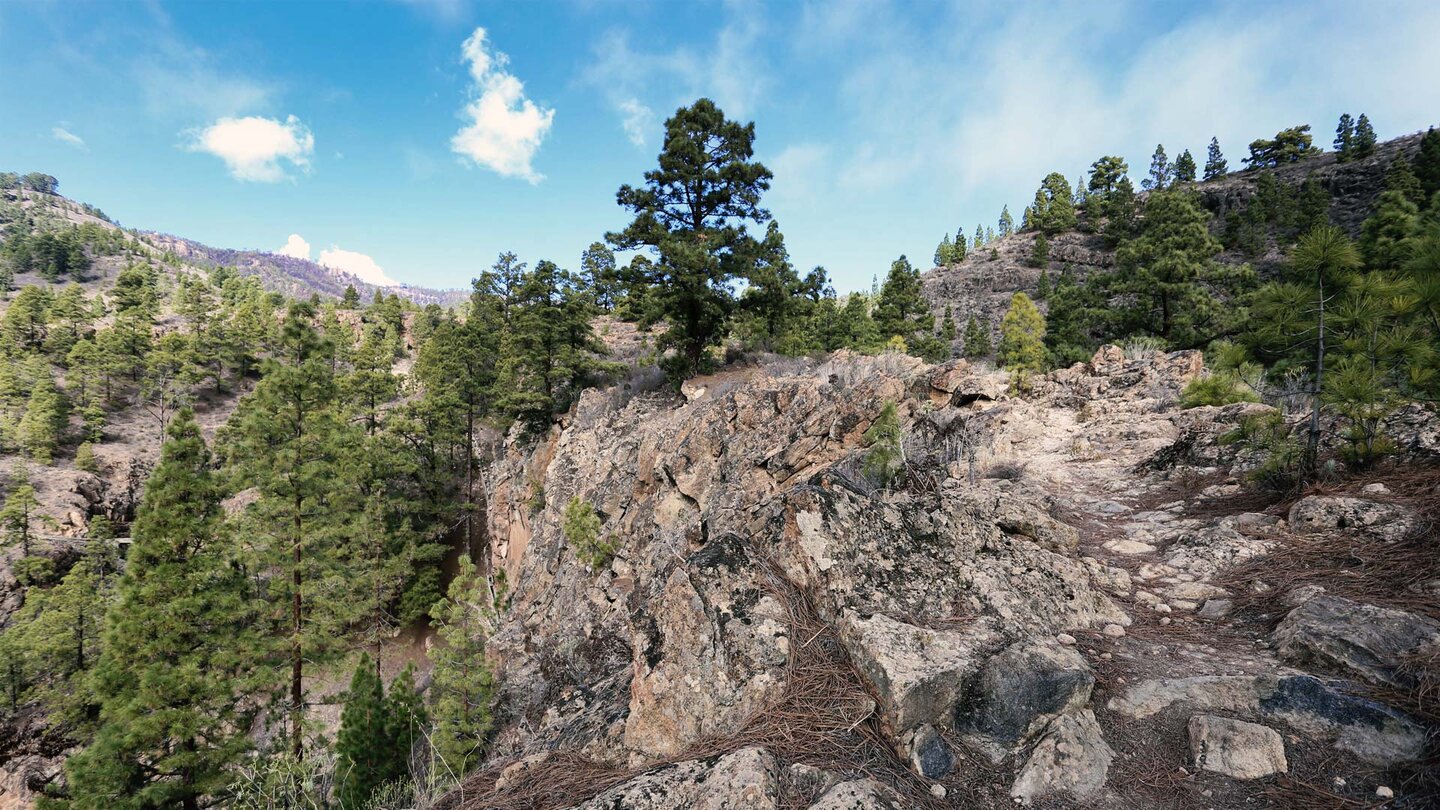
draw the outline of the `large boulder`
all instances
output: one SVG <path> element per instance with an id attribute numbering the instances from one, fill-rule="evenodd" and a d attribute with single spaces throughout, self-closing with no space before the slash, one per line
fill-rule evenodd
<path id="1" fill-rule="evenodd" d="M 1321 595 L 1308 600 L 1290 612 L 1278 625 L 1273 635 L 1276 650 L 1283 657 L 1300 663 L 1314 662 L 1347 672 L 1371 682 L 1404 686 L 1408 680 L 1396 669 L 1407 657 L 1440 642 L 1440 624 L 1426 617 L 1401 611 L 1361 604 L 1340 597 Z"/>
<path id="2" fill-rule="evenodd" d="M 1211 715 L 1197 715 L 1192 717 L 1187 727 L 1194 764 L 1199 768 L 1244 780 L 1261 778 L 1288 771 L 1283 739 L 1275 730 L 1262 725 Z"/>
<path id="3" fill-rule="evenodd" d="M 837 784 L 829 790 L 817 801 L 809 806 L 809 810 L 901 810 L 905 807 L 891 791 L 871 779 L 858 779 Z"/>
<path id="4" fill-rule="evenodd" d="M 1424 727 L 1398 711 L 1376 701 L 1348 693 L 1309 675 L 1261 676 L 1240 676 L 1236 675 L 1142 680 L 1108 701 L 1109 710 L 1133 719 L 1145 719 L 1170 709 L 1235 714 L 1281 722 L 1303 735 L 1333 737 L 1335 746 L 1376 765 L 1393 765 L 1417 760 L 1424 754 L 1427 737 Z"/>
<path id="5" fill-rule="evenodd" d="M 1077 711 L 1088 704 L 1096 680 L 1087 663 L 1075 650 L 1048 640 L 1017 642 L 989 659 L 982 670 L 976 695 L 965 714 L 965 724 L 971 735 L 980 737 L 979 745 L 997 762 L 1017 746 L 1029 740 L 1059 715 Z"/>

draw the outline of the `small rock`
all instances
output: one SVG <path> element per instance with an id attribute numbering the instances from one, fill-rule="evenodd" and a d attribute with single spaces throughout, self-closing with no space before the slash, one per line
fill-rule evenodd
<path id="1" fill-rule="evenodd" d="M 1197 614 L 1202 618 L 1213 620 L 1217 620 L 1223 618 L 1230 613 L 1233 608 L 1233 600 L 1227 599 L 1207 599 Z"/>
<path id="2" fill-rule="evenodd" d="M 931 779 L 941 778 L 950 772 L 954 765 L 954 757 L 949 745 L 933 726 L 926 724 L 906 734 L 902 746 L 907 751 L 911 767 L 920 776 Z"/>
<path id="3" fill-rule="evenodd" d="M 1363 486 L 1361 490 L 1362 493 L 1370 495 L 1388 495 L 1392 493 L 1385 484 L 1377 482 Z"/>
<path id="4" fill-rule="evenodd" d="M 1173 610 L 1170 605 L 1163 602 L 1154 605 L 1154 611 L 1163 614 L 1169 614 Z"/>
<path id="5" fill-rule="evenodd" d="M 1105 783 L 1114 752 L 1106 742 L 1093 712 L 1087 709 L 1075 714 L 1063 715 L 1050 725 L 1046 733 L 1035 746 L 1009 793 L 1016 801 L 1027 805 L 1038 798 L 1060 792 L 1068 793 L 1076 797 L 1085 797 L 1098 792 Z"/>
<path id="6" fill-rule="evenodd" d="M 1164 616 L 1158 621 L 1162 626 L 1166 626 L 1172 623 L 1172 618 L 1168 616 Z"/>
<path id="7" fill-rule="evenodd" d="M 1067 633 L 1061 633 L 1056 636 L 1057 642 L 1064 645 L 1071 646 L 1075 645 L 1079 642 L 1074 636 Z"/>
<path id="8" fill-rule="evenodd" d="M 1386 799 L 1391 799 L 1395 796 L 1393 790 L 1387 786 L 1381 785 L 1376 788 L 1375 794 L 1377 798 Z"/>
<path id="9" fill-rule="evenodd" d="M 1288 590 L 1281 597 L 1281 603 L 1290 608 L 1298 607 L 1311 599 L 1324 594 L 1327 590 L 1322 586 L 1315 584 L 1306 584 Z"/>
<path id="10" fill-rule="evenodd" d="M 1136 555 L 1149 553 L 1156 550 L 1155 546 L 1142 542 L 1131 540 L 1113 540 L 1104 544 L 1104 548 L 1118 554 L 1129 555 Z"/>
<path id="11" fill-rule="evenodd" d="M 1288 771 L 1283 739 L 1275 730 L 1265 726 L 1211 715 L 1195 715 L 1189 722 L 1188 729 L 1192 754 L 1196 767 L 1240 779 L 1254 779 Z"/>
<path id="12" fill-rule="evenodd" d="M 1118 624 L 1106 624 L 1102 631 L 1104 635 L 1113 638 L 1119 638 L 1125 636 L 1126 632 L 1124 628 Z"/>
<path id="13" fill-rule="evenodd" d="M 948 792 L 944 785 L 937 783 L 930 785 L 929 791 L 933 797 L 941 799 L 945 798 Z"/>

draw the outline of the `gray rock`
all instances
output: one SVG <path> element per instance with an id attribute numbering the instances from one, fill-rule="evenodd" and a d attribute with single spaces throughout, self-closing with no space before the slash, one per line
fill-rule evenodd
<path id="1" fill-rule="evenodd" d="M 1440 624 L 1428 618 L 1405 612 L 1356 603 L 1339 597 L 1321 595 L 1310 599 L 1291 611 L 1277 627 L 1273 635 L 1276 650 L 1282 657 L 1299 662 L 1315 662 L 1346 671 L 1372 682 L 1403 686 L 1408 681 L 1394 670 L 1404 658 L 1428 645 L 1440 642 Z"/>
<path id="2" fill-rule="evenodd" d="M 1063 793 L 1082 798 L 1093 795 L 1103 788 L 1114 753 L 1105 740 L 1093 712 L 1088 710 L 1061 716 L 1053 722 L 1035 746 L 1010 791 L 1010 795 L 1026 805 L 1042 797 Z"/>
<path id="3" fill-rule="evenodd" d="M 1244 780 L 1260 778 L 1288 770 L 1283 741 L 1279 733 L 1265 726 L 1211 715 L 1195 715 L 1187 725 L 1194 764 L 1199 768 Z"/>
<path id="4" fill-rule="evenodd" d="M 970 733 L 986 738 L 981 747 L 996 761 L 1040 732 L 1057 716 L 1082 709 L 1088 702 L 1096 679 L 1083 657 L 1072 648 L 1045 641 L 1023 641 L 1012 645 L 986 662 L 981 674 L 975 700 L 959 723 Z"/>
<path id="5" fill-rule="evenodd" d="M 1416 517 L 1413 511 L 1402 505 L 1385 503 L 1350 497 L 1313 495 L 1301 499 L 1291 507 L 1288 518 L 1291 530 L 1305 535 L 1350 529 L 1360 530 L 1388 540 L 1402 539 L 1416 529 Z"/>
<path id="6" fill-rule="evenodd" d="M 892 792 L 871 779 L 849 781 L 838 784 L 825 793 L 819 800 L 810 805 L 809 810 L 902 810 L 903 806 Z"/>
<path id="7" fill-rule="evenodd" d="M 987 626 L 978 624 L 965 631 L 940 631 L 919 627 L 879 614 L 866 618 L 848 610 L 840 621 L 840 635 L 853 660 L 879 696 L 883 713 L 891 728 L 901 732 L 923 724 L 945 723 L 952 708 L 960 698 L 965 680 L 979 670 L 987 650 L 999 639 Z"/>
<path id="8" fill-rule="evenodd" d="M 1377 765 L 1393 765 L 1416 760 L 1425 753 L 1426 729 L 1402 713 L 1373 700 L 1348 694 L 1309 675 L 1281 676 L 1207 676 L 1142 681 L 1108 702 L 1108 709 L 1137 720 L 1150 717 L 1176 705 L 1203 712 L 1226 712 L 1278 721 L 1298 731 L 1313 736 L 1333 736 L 1335 746 Z"/>
<path id="9" fill-rule="evenodd" d="M 953 769 L 955 763 L 954 754 L 949 744 L 934 726 L 925 724 L 902 735 L 901 749 L 906 756 L 912 769 L 920 776 L 931 779 L 938 779 L 943 777 Z"/>
<path id="10" fill-rule="evenodd" d="M 571 810 L 608 810 L 619 807 L 629 810 L 668 810 L 681 806 L 701 810 L 775 810 L 779 807 L 779 766 L 773 755 L 761 748 L 746 748 L 727 755 L 710 765 L 704 760 L 691 760 L 664 767 L 630 780 L 598 795 Z"/>
<path id="11" fill-rule="evenodd" d="M 1222 619 L 1232 611 L 1234 604 L 1232 599 L 1207 599 L 1202 606 L 1197 615 L 1202 618 L 1210 620 L 1217 620 Z"/>

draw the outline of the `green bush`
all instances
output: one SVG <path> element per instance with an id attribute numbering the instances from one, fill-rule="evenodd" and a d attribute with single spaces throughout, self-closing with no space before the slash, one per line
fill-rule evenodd
<path id="1" fill-rule="evenodd" d="M 1258 456 L 1260 461 L 1247 476 L 1248 480 L 1265 489 L 1276 492 L 1290 492 L 1300 484 L 1304 450 L 1302 443 L 1292 436 L 1289 426 L 1278 412 L 1246 415 L 1235 428 L 1219 437 L 1218 442 L 1223 445 L 1235 445 Z"/>
<path id="2" fill-rule="evenodd" d="M 600 537 L 601 521 L 594 508 L 588 501 L 575 497 L 565 507 L 562 518 L 562 531 L 579 558 L 587 567 L 597 570 L 607 564 L 615 552 L 614 544 Z"/>
<path id="3" fill-rule="evenodd" d="M 1240 402 L 1259 402 L 1260 398 L 1252 388 L 1235 373 L 1226 371 L 1213 373 L 1193 379 L 1182 392 L 1181 400 L 1183 408 L 1192 408 L 1206 406 L 1222 406 Z"/>
<path id="4" fill-rule="evenodd" d="M 870 446 L 863 462 L 863 473 L 879 486 L 889 488 L 904 467 L 903 436 L 895 402 L 886 400 L 880 414 L 863 436 Z"/>

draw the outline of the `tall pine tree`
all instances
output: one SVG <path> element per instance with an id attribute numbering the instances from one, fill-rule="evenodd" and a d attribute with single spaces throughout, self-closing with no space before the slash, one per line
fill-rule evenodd
<path id="1" fill-rule="evenodd" d="M 251 705 L 246 698 L 257 661 L 249 578 L 238 564 L 221 522 L 221 492 L 210 473 L 210 458 L 192 414 L 183 409 L 171 423 L 166 442 L 131 531 L 132 541 L 115 603 L 105 620 L 104 649 L 93 676 L 101 699 L 100 726 L 92 745 L 67 763 L 73 806 L 80 809 L 177 807 L 194 810 L 224 795 L 234 763 L 248 749 Z"/>

